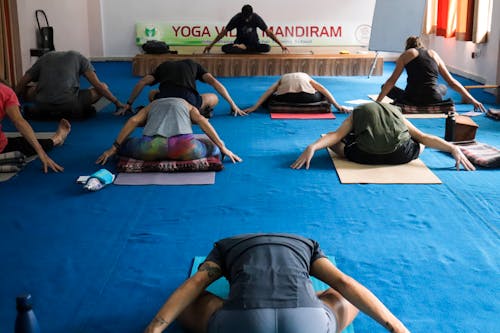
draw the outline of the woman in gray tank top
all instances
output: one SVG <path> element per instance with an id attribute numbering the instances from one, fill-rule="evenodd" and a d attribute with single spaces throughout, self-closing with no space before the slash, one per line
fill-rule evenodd
<path id="1" fill-rule="evenodd" d="M 193 160 L 217 155 L 228 156 L 234 164 L 242 159 L 228 149 L 208 120 L 199 113 L 198 109 L 179 98 L 163 98 L 154 101 L 128 120 L 109 149 L 102 153 L 96 162 L 104 165 L 110 157 L 116 154 L 141 160 L 149 161 L 172 160 Z M 193 133 L 192 128 L 193 123 L 198 124 L 209 139 L 196 137 Z M 128 138 L 137 126 L 144 127 L 142 137 Z"/>

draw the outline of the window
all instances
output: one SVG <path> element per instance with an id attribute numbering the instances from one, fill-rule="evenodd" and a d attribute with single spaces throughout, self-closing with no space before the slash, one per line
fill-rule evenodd
<path id="1" fill-rule="evenodd" d="M 492 0 L 427 0 L 427 5 L 425 17 L 424 30 L 424 34 L 433 34 L 447 38 L 453 38 L 464 41 L 472 41 L 476 43 L 482 43 L 486 42 L 491 26 L 491 22 Z"/>

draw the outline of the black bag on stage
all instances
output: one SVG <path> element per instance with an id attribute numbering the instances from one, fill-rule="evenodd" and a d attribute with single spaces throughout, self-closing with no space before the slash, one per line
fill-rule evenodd
<path id="1" fill-rule="evenodd" d="M 151 54 L 159 54 L 170 53 L 170 51 L 169 47 L 165 42 L 161 41 L 153 40 L 149 40 L 144 45 L 143 43 L 142 48 L 146 53 Z"/>
<path id="2" fill-rule="evenodd" d="M 37 40 L 38 48 L 51 51 L 55 50 L 53 36 L 53 27 L 49 25 L 47 17 L 43 10 L 35 10 L 35 16 L 37 23 L 38 27 L 38 31 Z M 43 16 L 45 20 L 46 26 L 42 27 L 40 25 L 39 14 Z"/>

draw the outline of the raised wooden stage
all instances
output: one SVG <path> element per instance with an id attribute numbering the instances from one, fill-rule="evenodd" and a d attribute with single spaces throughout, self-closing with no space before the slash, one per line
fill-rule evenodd
<path id="1" fill-rule="evenodd" d="M 200 54 L 186 55 L 164 54 L 159 55 L 145 54 L 139 54 L 132 59 L 133 75 L 142 76 L 152 73 L 159 64 L 168 60 L 179 60 L 189 58 L 199 63 L 215 76 L 222 77 L 247 76 L 274 76 L 292 72 L 304 72 L 314 76 L 366 76 L 370 74 L 370 70 L 375 60 L 375 54 L 253 54 L 239 55 L 217 54 Z M 382 75 L 383 69 L 383 59 L 378 57 L 371 75 Z"/>

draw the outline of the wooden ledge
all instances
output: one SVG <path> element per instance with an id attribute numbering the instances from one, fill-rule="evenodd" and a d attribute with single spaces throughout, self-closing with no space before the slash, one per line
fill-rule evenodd
<path id="1" fill-rule="evenodd" d="M 149 54 L 139 54 L 134 57 L 132 62 L 133 70 L 133 75 L 142 76 L 152 73 L 161 62 L 173 60 L 192 59 L 199 63 L 215 76 L 222 77 L 245 76 L 275 76 L 293 72 L 304 72 L 314 76 L 363 76 L 368 75 L 375 60 L 375 54 L 244 54 L 240 55 L 230 54 L 194 54 L 190 55 L 168 54 L 155 55 Z M 383 57 L 377 57 L 372 75 L 382 75 L 383 67 Z"/>

